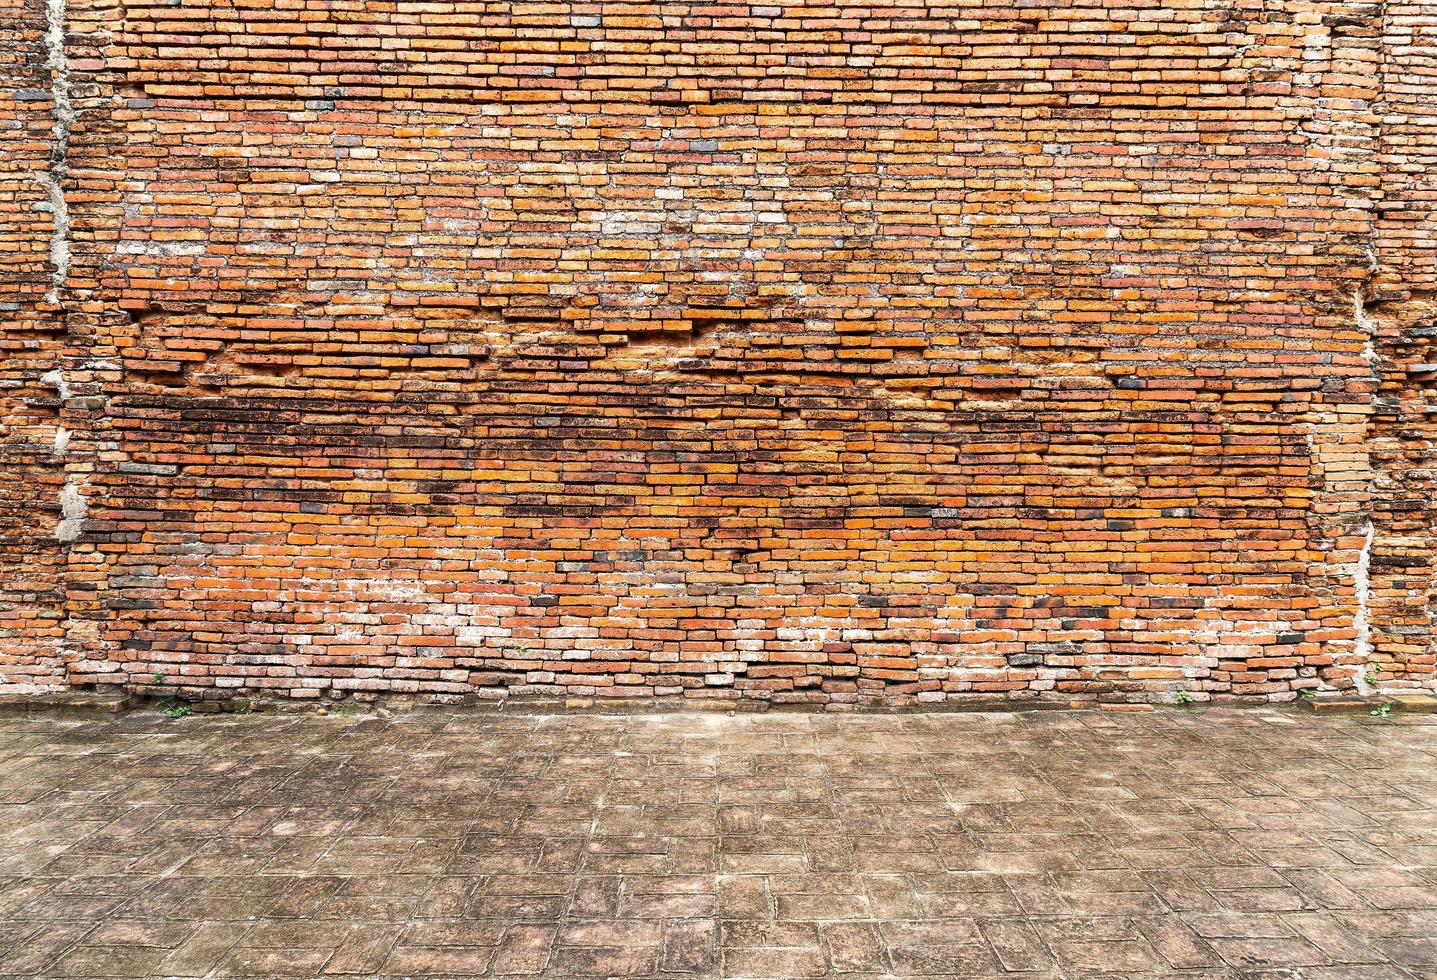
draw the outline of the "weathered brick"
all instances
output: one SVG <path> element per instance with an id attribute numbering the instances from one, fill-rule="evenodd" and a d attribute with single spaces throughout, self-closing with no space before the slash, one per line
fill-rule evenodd
<path id="1" fill-rule="evenodd" d="M 378 4 L 261 7 L 70 0 L 66 25 L 38 0 L 1 0 L 0 195 L 4 334 L 0 402 L 0 686 L 119 683 L 155 693 L 218 697 L 247 689 L 312 698 L 348 695 L 750 698 L 775 702 L 896 704 L 1039 696 L 1071 701 L 1288 700 L 1311 688 L 1433 691 L 1432 364 L 1437 362 L 1431 61 L 1437 22 L 1422 5 L 1327 2 L 1257 14 L 1218 3 L 1076 8 L 1057 0 L 1012 9 L 973 2 L 898 12 L 884 5 L 672 7 L 458 4 L 449 14 Z"/>

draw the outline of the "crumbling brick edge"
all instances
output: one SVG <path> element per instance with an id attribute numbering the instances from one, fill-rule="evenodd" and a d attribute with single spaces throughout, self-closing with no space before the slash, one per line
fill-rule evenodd
<path id="1" fill-rule="evenodd" d="M 543 715 L 576 713 L 606 715 L 667 715 L 687 713 L 749 715 L 773 713 L 804 714 L 1005 714 L 1045 711 L 1146 713 L 1162 710 L 1188 713 L 1266 708 L 1324 714 L 1437 714 L 1437 697 L 1428 694 L 1360 695 L 1337 693 L 1287 702 L 1236 699 L 1192 704 L 1162 704 L 1078 699 L 1063 701 L 1031 698 L 975 697 L 945 702 L 902 704 L 877 699 L 858 703 L 781 703 L 746 700 L 659 697 L 621 700 L 589 697 L 419 698 L 386 695 L 340 701 L 298 701 L 285 697 L 206 699 L 138 695 L 120 687 L 95 691 L 58 690 L 0 697 L 0 716 L 33 715 L 114 719 L 125 715 L 185 707 L 184 715 L 314 714 L 389 715 L 442 711 L 457 713 Z"/>

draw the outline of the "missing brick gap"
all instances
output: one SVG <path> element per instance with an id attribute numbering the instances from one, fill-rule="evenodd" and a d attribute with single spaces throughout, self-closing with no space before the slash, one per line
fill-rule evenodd
<path id="1" fill-rule="evenodd" d="M 62 518 L 55 530 L 55 536 L 58 541 L 68 544 L 76 540 L 83 532 L 88 512 L 88 501 L 81 491 L 82 477 L 72 473 L 61 490 L 59 498 Z"/>
<path id="2" fill-rule="evenodd" d="M 1361 352 L 1362 358 L 1370 365 L 1375 367 L 1380 360 L 1375 345 L 1377 333 L 1377 322 L 1368 314 L 1364 287 L 1359 285 L 1354 292 L 1354 310 L 1355 320 L 1360 332 L 1365 336 L 1366 340 Z"/>
<path id="3" fill-rule="evenodd" d="M 1364 541 L 1360 551 L 1353 581 L 1356 604 L 1354 619 L 1355 638 L 1354 643 L 1355 662 L 1354 667 L 1356 686 L 1359 694 L 1366 696 L 1374 693 L 1374 687 L 1365 679 L 1372 654 L 1371 631 L 1369 615 L 1371 551 L 1375 535 L 1375 527 L 1370 517 L 1365 523 Z"/>
<path id="4" fill-rule="evenodd" d="M 69 276 L 71 261 L 69 240 L 70 220 L 63 185 L 68 175 L 68 154 L 71 128 L 76 118 L 70 95 L 71 83 L 70 68 L 65 49 L 65 32 L 67 16 L 67 0 L 46 0 L 46 29 L 44 40 L 47 54 L 46 64 L 51 74 L 51 89 L 54 117 L 50 158 L 47 171 L 37 175 L 37 179 L 48 190 L 48 209 L 52 217 L 52 229 L 50 242 L 51 286 L 46 298 L 49 303 L 58 304 L 60 292 Z"/>

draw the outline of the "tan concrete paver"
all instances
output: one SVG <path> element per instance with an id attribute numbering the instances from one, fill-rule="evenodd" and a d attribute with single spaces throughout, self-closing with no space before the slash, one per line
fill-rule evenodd
<path id="1" fill-rule="evenodd" d="M 110 722 L 0 717 L 0 977 L 124 976 L 963 977 L 1073 978 L 1094 976 L 1416 978 L 1437 974 L 1437 718 L 1312 716 L 1273 711 L 955 715 L 715 714 L 549 716 L 433 710 L 382 718 L 289 714 L 173 720 L 145 712 Z"/>

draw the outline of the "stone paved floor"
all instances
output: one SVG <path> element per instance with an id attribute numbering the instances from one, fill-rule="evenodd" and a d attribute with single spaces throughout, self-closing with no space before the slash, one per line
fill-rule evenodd
<path id="1" fill-rule="evenodd" d="M 1437 717 L 1337 718 L 1261 710 L 1153 714 L 546 716 L 422 713 L 385 719 L 278 715 L 170 720 L 150 713 L 102 723 L 0 717 L 0 976 L 748 976 L 940 976 L 1437 977 Z"/>

